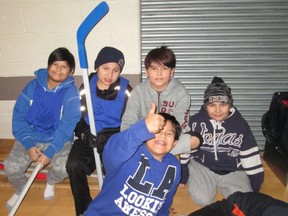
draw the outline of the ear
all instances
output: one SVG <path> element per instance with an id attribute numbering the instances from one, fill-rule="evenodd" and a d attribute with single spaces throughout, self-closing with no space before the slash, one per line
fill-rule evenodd
<path id="1" fill-rule="evenodd" d="M 147 69 L 145 69 L 145 73 L 146 77 L 148 77 L 148 73 Z"/>
<path id="2" fill-rule="evenodd" d="M 174 67 L 171 71 L 171 76 L 170 74 L 171 78 L 174 77 L 174 73 L 175 69 Z"/>
<path id="3" fill-rule="evenodd" d="M 175 140 L 173 144 L 173 147 L 175 147 L 178 141 L 179 140 Z"/>

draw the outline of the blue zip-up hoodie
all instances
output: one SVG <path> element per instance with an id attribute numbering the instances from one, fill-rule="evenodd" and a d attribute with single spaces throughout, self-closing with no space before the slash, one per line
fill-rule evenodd
<path id="1" fill-rule="evenodd" d="M 115 215 L 131 215 L 168 216 L 170 207 L 173 201 L 173 197 L 177 189 L 178 184 L 180 180 L 181 170 L 180 164 L 176 157 L 169 153 L 164 156 L 161 162 L 155 159 L 143 143 L 148 140 L 154 137 L 154 134 L 149 133 L 144 120 L 142 120 L 132 126 L 128 129 L 114 135 L 110 138 L 105 146 L 103 154 L 103 161 L 106 173 L 103 185 L 101 191 L 91 203 L 85 213 L 85 216 Z"/>
<path id="2" fill-rule="evenodd" d="M 55 153 L 62 149 L 65 142 L 74 140 L 73 132 L 75 127 L 81 116 L 80 107 L 80 99 L 78 90 L 74 83 L 74 77 L 70 76 L 63 82 L 50 91 L 47 85 L 48 73 L 48 69 L 40 69 L 34 73 L 36 78 L 30 81 L 25 87 L 19 95 L 13 110 L 12 127 L 14 137 L 28 150 L 37 143 L 49 143 L 47 149 L 43 152 L 47 157 L 52 158 Z"/>

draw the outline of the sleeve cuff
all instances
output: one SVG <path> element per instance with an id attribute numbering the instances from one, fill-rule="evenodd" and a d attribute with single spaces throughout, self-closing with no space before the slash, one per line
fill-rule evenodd
<path id="1" fill-rule="evenodd" d="M 51 159 L 54 155 L 56 152 L 56 151 L 50 144 L 44 152 L 43 152 L 47 157 Z"/>

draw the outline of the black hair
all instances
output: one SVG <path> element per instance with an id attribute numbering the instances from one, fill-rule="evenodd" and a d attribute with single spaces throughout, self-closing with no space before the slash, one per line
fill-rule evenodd
<path id="1" fill-rule="evenodd" d="M 174 53 L 171 49 L 166 46 L 161 46 L 161 47 L 153 49 L 147 54 L 145 58 L 145 62 L 144 62 L 146 70 L 149 68 L 151 63 L 153 62 L 157 62 L 158 64 L 162 64 L 172 69 L 176 67 L 176 58 Z"/>
<path id="2" fill-rule="evenodd" d="M 172 125 L 175 129 L 175 140 L 179 140 L 180 134 L 181 136 L 182 128 L 181 126 L 174 116 L 167 113 L 157 113 L 163 116 L 165 120 L 165 122 L 169 121 L 173 124 Z"/>
<path id="3" fill-rule="evenodd" d="M 56 61 L 66 61 L 70 67 L 71 73 L 72 74 L 74 73 L 75 69 L 75 60 L 73 55 L 67 48 L 63 47 L 60 47 L 56 49 L 49 55 L 48 62 L 48 68 Z"/>

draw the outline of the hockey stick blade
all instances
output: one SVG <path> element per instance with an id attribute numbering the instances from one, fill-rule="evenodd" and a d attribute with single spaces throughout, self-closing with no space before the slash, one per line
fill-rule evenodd
<path id="1" fill-rule="evenodd" d="M 89 33 L 98 22 L 107 14 L 109 9 L 108 4 L 104 1 L 103 1 L 96 7 L 90 13 L 81 24 L 78 29 L 77 34 L 77 38 L 78 50 L 80 65 L 81 68 L 88 68 L 87 53 L 86 55 L 85 42 L 86 38 Z"/>
<path id="2" fill-rule="evenodd" d="M 14 215 L 18 209 L 21 203 L 26 195 L 34 180 L 36 176 L 40 170 L 41 169 L 41 165 L 39 162 L 35 168 L 28 180 L 24 186 L 20 194 L 18 199 L 11 210 L 10 211 L 8 216 L 14 216 Z"/>

